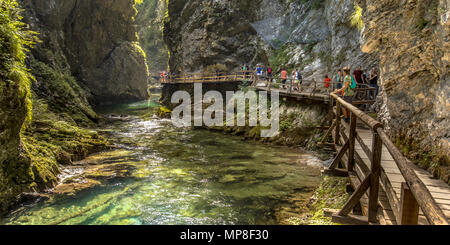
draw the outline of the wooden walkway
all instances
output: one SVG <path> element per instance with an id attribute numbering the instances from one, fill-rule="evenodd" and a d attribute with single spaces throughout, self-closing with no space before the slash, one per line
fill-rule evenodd
<path id="1" fill-rule="evenodd" d="M 265 87 L 255 87 L 257 90 L 270 92 L 274 91 L 279 93 L 281 96 L 285 97 L 289 97 L 296 98 L 302 100 L 307 99 L 309 100 L 320 101 L 324 103 L 328 103 L 330 102 L 330 98 L 329 94 L 316 93 L 312 92 L 299 92 L 293 91 L 295 92 L 290 92 L 286 89 L 280 89 Z"/>
<path id="2" fill-rule="evenodd" d="M 319 101 L 330 105 L 335 118 L 321 144 L 331 145 L 325 141 L 332 136 L 333 140 L 333 146 L 338 153 L 330 167 L 323 172 L 327 174 L 332 174 L 348 176 L 350 183 L 355 191 L 341 210 L 325 210 L 325 214 L 331 216 L 335 222 L 345 224 L 415 225 L 448 225 L 450 218 L 450 187 L 442 181 L 433 178 L 431 174 L 424 170 L 419 168 L 404 157 L 391 141 L 384 130 L 383 125 L 360 110 L 355 105 L 369 105 L 375 102 L 371 95 L 376 89 L 361 85 L 356 89 L 357 93 L 352 104 L 348 104 L 336 95 L 317 92 L 317 88 L 323 86 L 323 83 L 307 82 L 310 92 L 296 92 L 289 89 L 281 89 L 273 88 L 272 78 L 257 77 L 251 71 L 245 73 L 221 74 L 187 74 L 179 76 L 171 76 L 163 79 L 162 84 L 209 83 L 244 82 L 251 82 L 253 87 L 261 91 L 277 91 L 281 96 L 295 98 L 299 100 L 310 100 Z M 344 110 L 349 113 L 351 119 L 349 123 L 344 121 L 342 117 Z M 362 213 L 352 212 L 358 210 Z"/>
<path id="3" fill-rule="evenodd" d="M 450 220 L 450 186 L 439 179 L 434 179 L 430 173 L 416 166 L 400 154 L 384 132 L 382 125 L 362 112 L 335 96 L 337 106 L 333 109 L 336 119 L 328 132 L 326 137 L 331 134 L 338 154 L 330 168 L 323 172 L 330 174 L 338 174 L 348 176 L 351 184 L 355 192 L 342 210 L 325 210 L 326 214 L 332 216 L 335 222 L 347 224 L 367 224 L 371 223 L 385 225 L 416 225 L 443 224 L 447 225 Z M 344 108 L 352 112 L 350 124 L 341 119 L 341 112 Z M 359 204 L 362 210 L 362 215 L 349 214 Z"/>
<path id="4" fill-rule="evenodd" d="M 292 86 L 293 79 L 290 78 L 286 79 L 286 89 L 273 88 L 274 81 L 281 81 L 281 78 L 263 76 L 257 77 L 254 72 L 249 71 L 247 72 L 239 72 L 224 74 L 226 73 L 194 73 L 170 76 L 161 79 L 162 85 L 167 84 L 183 84 L 200 83 L 204 84 L 211 83 L 222 83 L 245 82 L 251 83 L 251 86 L 260 91 L 265 91 L 269 92 L 274 91 L 278 92 L 281 96 L 295 98 L 299 100 L 309 100 L 322 102 L 327 104 L 331 101 L 329 93 L 319 90 L 319 88 L 324 87 L 323 82 L 311 81 L 304 81 L 303 87 L 306 87 L 309 91 L 305 91 L 300 92 L 292 91 L 293 84 Z M 372 104 L 375 102 L 370 95 L 375 93 L 376 89 L 369 87 L 366 85 L 359 85 L 357 92 L 360 96 L 354 102 L 354 104 Z M 334 86 L 335 82 L 330 84 Z M 264 87 L 259 85 L 264 84 Z"/>
<path id="5" fill-rule="evenodd" d="M 381 225 L 396 225 L 400 217 L 399 209 L 402 192 L 402 183 L 407 183 L 402 175 L 393 158 L 385 146 L 382 147 L 381 169 L 381 186 L 379 194 L 379 210 L 377 216 Z M 446 216 L 450 221 L 450 186 L 441 180 L 434 179 L 429 172 L 418 167 L 414 166 L 414 171 L 427 187 L 431 194 Z M 350 175 L 350 181 L 354 189 L 358 187 L 363 179 L 370 173 L 371 162 L 366 155 L 363 148 L 357 140 L 355 143 L 355 156 L 357 162 L 354 175 Z M 369 150 L 373 151 L 371 144 L 373 140 L 373 136 L 370 130 L 360 124 L 357 129 L 357 133 L 361 138 L 365 145 L 369 146 Z M 366 193 L 361 200 L 360 204 L 363 211 L 363 215 L 368 215 L 368 193 Z M 419 216 L 418 224 L 425 225 L 429 223 L 421 210 Z M 348 123 L 342 122 L 344 128 L 348 131 L 350 126 Z M 340 140 L 341 145 L 336 146 L 337 150 L 340 151 L 344 142 Z M 348 159 L 345 155 L 343 161 L 346 168 Z M 348 139 L 348 134 L 344 134 L 342 139 Z"/>

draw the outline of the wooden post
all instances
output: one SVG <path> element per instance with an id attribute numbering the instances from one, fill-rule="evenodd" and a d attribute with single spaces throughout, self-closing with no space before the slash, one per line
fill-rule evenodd
<path id="1" fill-rule="evenodd" d="M 338 100 L 337 102 L 336 100 L 336 120 L 335 137 L 335 145 L 339 145 L 340 140 L 340 136 L 341 118 L 341 105 Z"/>
<path id="2" fill-rule="evenodd" d="M 347 216 L 351 211 L 360 201 L 360 200 L 366 192 L 369 187 L 370 187 L 371 175 L 369 175 L 363 181 L 344 206 L 340 211 L 339 214 L 341 216 Z"/>
<path id="3" fill-rule="evenodd" d="M 372 153 L 371 177 L 370 184 L 370 188 L 368 214 L 368 218 L 369 222 L 373 223 L 377 223 L 378 200 L 379 188 L 380 180 L 379 182 L 381 171 L 381 160 L 383 143 L 378 133 L 374 132 L 373 134 Z"/>
<path id="4" fill-rule="evenodd" d="M 417 202 L 407 184 L 408 183 L 402 183 L 401 189 L 400 218 L 400 225 L 418 225 L 419 206 Z"/>
<path id="5" fill-rule="evenodd" d="M 351 113 L 351 119 L 349 137 L 349 147 L 348 166 L 348 171 L 353 171 L 354 169 L 354 165 L 355 161 L 354 157 L 355 153 L 355 149 L 356 133 L 357 116 L 353 113 Z"/>

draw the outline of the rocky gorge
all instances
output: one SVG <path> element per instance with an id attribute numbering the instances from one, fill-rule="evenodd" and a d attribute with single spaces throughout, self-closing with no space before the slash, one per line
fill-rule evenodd
<path id="1" fill-rule="evenodd" d="M 0 213 L 7 212 L 10 207 L 45 189 L 53 188 L 60 180 L 62 166 L 79 167 L 80 161 L 90 155 L 114 147 L 108 137 L 118 137 L 122 148 L 132 145 L 132 152 L 94 155 L 87 159 L 89 180 L 100 186 L 98 178 L 110 179 L 97 171 L 111 172 L 121 178 L 130 175 L 137 179 L 152 176 L 147 170 L 146 159 L 151 157 L 152 163 L 165 159 L 178 168 L 151 166 L 166 176 L 181 178 L 191 184 L 192 175 L 181 170 L 186 156 L 181 147 L 188 143 L 188 151 L 201 157 L 190 162 L 190 169 L 201 170 L 205 162 L 219 163 L 214 158 L 217 148 L 221 148 L 220 160 L 229 161 L 228 152 L 208 137 L 222 137 L 201 131 L 179 131 L 168 127 L 163 119 L 145 120 L 153 117 L 153 112 L 142 118 L 114 116 L 105 121 L 97 112 L 103 106 L 146 100 L 149 77 L 166 68 L 175 73 L 206 72 L 213 70 L 238 71 L 244 63 L 253 68 L 258 64 L 271 64 L 276 73 L 283 67 L 300 69 L 306 81 L 322 81 L 324 74 L 332 75 L 339 67 L 361 65 L 367 69 L 374 67 L 379 70 L 381 91 L 375 111 L 396 144 L 410 159 L 446 182 L 450 182 L 449 149 L 449 33 L 449 0 L 324 0 L 257 0 L 253 1 L 223 0 L 206 1 L 194 0 L 91 0 L 87 1 L 67 0 L 34 1 L 28 0 L 0 0 L 0 62 Z M 281 107 L 280 136 L 264 141 L 276 145 L 295 146 L 315 150 L 322 134 L 316 128 L 330 116 L 325 105 L 284 100 Z M 221 185 L 234 184 L 244 179 L 253 185 L 253 173 L 259 182 L 286 177 L 256 173 L 256 168 L 247 169 L 238 164 L 223 176 L 207 176 Z M 249 143 L 243 154 L 259 153 L 256 157 L 233 156 L 231 160 L 254 163 L 266 157 L 280 158 L 279 153 L 263 154 L 268 149 L 258 145 L 256 152 Z M 222 127 L 210 129 L 261 141 L 258 135 L 261 127 L 228 128 Z M 168 112 L 175 107 L 169 100 L 176 90 L 192 91 L 191 85 L 164 86 L 161 101 L 163 112 Z M 224 86 L 212 84 L 208 88 L 221 91 L 242 89 L 235 83 Z M 173 159 L 160 158 L 151 152 L 152 147 L 159 149 L 158 153 L 170 153 Z M 74 185 L 70 177 L 58 191 L 64 193 Z M 200 149 L 204 145 L 212 148 L 206 162 Z M 105 132 L 98 132 L 99 123 L 111 123 Z M 236 144 L 236 149 L 245 148 L 242 144 L 224 137 L 225 142 Z M 135 142 L 127 138 L 130 133 L 144 142 Z M 147 193 L 147 186 L 140 186 L 143 196 Z M 137 220 L 127 219 L 128 224 L 137 224 Z M 288 165 L 296 165 L 293 155 Z M 149 131 L 137 132 L 141 126 Z M 238 171 L 251 171 L 248 176 Z M 117 165 L 107 165 L 119 159 Z M 299 172 L 307 171 L 300 165 Z M 264 164 L 276 165 L 267 160 Z M 174 143 L 181 148 L 173 149 Z M 247 200 L 245 195 L 238 200 Z"/>
<path id="2" fill-rule="evenodd" d="M 243 63 L 254 67 L 258 64 L 270 64 L 277 72 L 282 66 L 290 69 L 299 68 L 306 81 L 322 81 L 325 74 L 333 75 L 338 68 L 350 65 L 354 69 L 360 65 L 367 70 L 374 68 L 379 70 L 381 92 L 375 109 L 379 120 L 383 122 L 399 148 L 413 161 L 449 183 L 449 131 L 448 113 L 450 109 L 448 102 L 449 91 L 448 54 L 449 17 L 448 1 L 438 0 L 408 1 L 354 1 L 350 0 L 304 1 L 193 1 L 173 0 L 168 3 L 168 14 L 165 20 L 164 37 L 170 51 L 169 66 L 173 72 L 197 72 L 207 70 L 208 66 L 225 67 L 229 71 L 238 71 Z"/>
<path id="3" fill-rule="evenodd" d="M 0 112 L 2 116 L 1 128 L 0 189 L 0 212 L 5 212 L 11 204 L 19 202 L 27 196 L 20 193 L 30 193 L 53 187 L 57 183 L 60 170 L 59 165 L 66 165 L 83 158 L 89 154 L 108 147 L 108 141 L 92 129 L 100 118 L 92 108 L 97 105 L 141 100 L 147 97 L 148 70 L 145 55 L 138 42 L 134 20 L 136 13 L 135 2 L 127 0 L 101 1 L 69 1 L 63 0 L 41 1 L 0 1 L 2 13 L 2 30 L 1 37 L 2 57 L 1 102 Z M 16 71 L 17 66 L 30 68 Z"/>

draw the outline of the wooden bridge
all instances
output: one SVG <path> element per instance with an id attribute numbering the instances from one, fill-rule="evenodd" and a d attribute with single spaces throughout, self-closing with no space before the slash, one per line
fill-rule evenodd
<path id="1" fill-rule="evenodd" d="M 260 91 L 277 91 L 281 96 L 295 98 L 299 100 L 309 100 L 322 102 L 327 104 L 331 101 L 329 93 L 320 90 L 320 88 L 324 87 L 324 83 L 311 80 L 307 81 L 303 81 L 302 86 L 303 87 L 302 91 L 297 91 L 293 90 L 293 78 L 286 78 L 286 88 L 284 89 L 275 87 L 282 84 L 275 81 L 281 82 L 281 77 L 256 76 L 256 71 L 247 71 L 249 72 L 221 73 L 196 73 L 177 75 L 170 75 L 161 79 L 161 84 L 187 84 L 200 83 L 204 84 L 211 83 L 223 83 L 244 82 L 248 82 L 249 85 Z M 374 96 L 376 89 L 366 85 L 359 85 L 357 89 L 357 98 L 354 102 L 355 105 L 365 104 L 367 105 L 375 103 Z M 330 87 L 336 85 L 336 83 L 330 83 Z"/>
<path id="2" fill-rule="evenodd" d="M 346 102 L 336 95 L 332 94 L 333 111 L 335 118 L 324 139 L 321 143 L 325 144 L 328 137 L 332 136 L 334 145 L 338 153 L 332 164 L 325 172 L 328 173 L 348 176 L 351 184 L 355 191 L 349 200 L 341 210 L 326 210 L 326 214 L 332 217 L 334 222 L 348 224 L 420 225 L 447 225 L 450 217 L 450 186 L 443 181 L 433 178 L 431 174 L 424 170 L 419 168 L 402 155 L 389 138 L 381 123 L 372 118 L 354 106 Z M 344 109 L 351 114 L 349 123 L 345 122 L 341 116 Z M 358 205 L 363 212 L 359 214 L 350 214 Z"/>
<path id="3" fill-rule="evenodd" d="M 443 181 L 433 178 L 431 174 L 415 165 L 405 157 L 401 153 L 392 142 L 381 124 L 358 108 L 366 107 L 374 103 L 374 88 L 362 85 L 357 88 L 357 93 L 352 104 L 347 103 L 335 94 L 329 94 L 318 89 L 323 86 L 323 82 L 305 81 L 302 87 L 307 83 L 309 91 L 296 92 L 292 90 L 292 79 L 288 79 L 288 85 L 286 89 L 275 88 L 275 78 L 257 77 L 253 71 L 228 74 L 192 74 L 167 77 L 163 79 L 162 84 L 207 83 L 248 82 L 258 90 L 273 91 L 279 92 L 281 96 L 319 101 L 329 104 L 334 118 L 323 140 L 320 144 L 334 147 L 338 154 L 331 165 L 324 173 L 348 177 L 354 192 L 344 207 L 340 210 L 325 210 L 325 214 L 331 216 L 334 222 L 344 224 L 417 225 L 448 225 L 450 216 L 450 186 Z M 344 122 L 342 115 L 345 109 L 350 115 L 350 122 Z M 334 139 L 331 144 L 326 141 L 330 138 Z"/>

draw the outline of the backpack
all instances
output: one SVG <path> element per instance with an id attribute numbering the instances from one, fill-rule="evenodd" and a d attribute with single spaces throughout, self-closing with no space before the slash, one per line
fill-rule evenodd
<path id="1" fill-rule="evenodd" d="M 268 72 L 269 74 L 272 73 L 272 68 L 268 68 Z"/>
<path id="2" fill-rule="evenodd" d="M 352 75 L 351 79 L 352 79 L 351 89 L 356 89 L 357 85 L 357 84 L 354 79 Z"/>
<path id="3" fill-rule="evenodd" d="M 302 80 L 302 76 L 300 72 L 297 72 L 297 78 L 298 80 Z"/>

